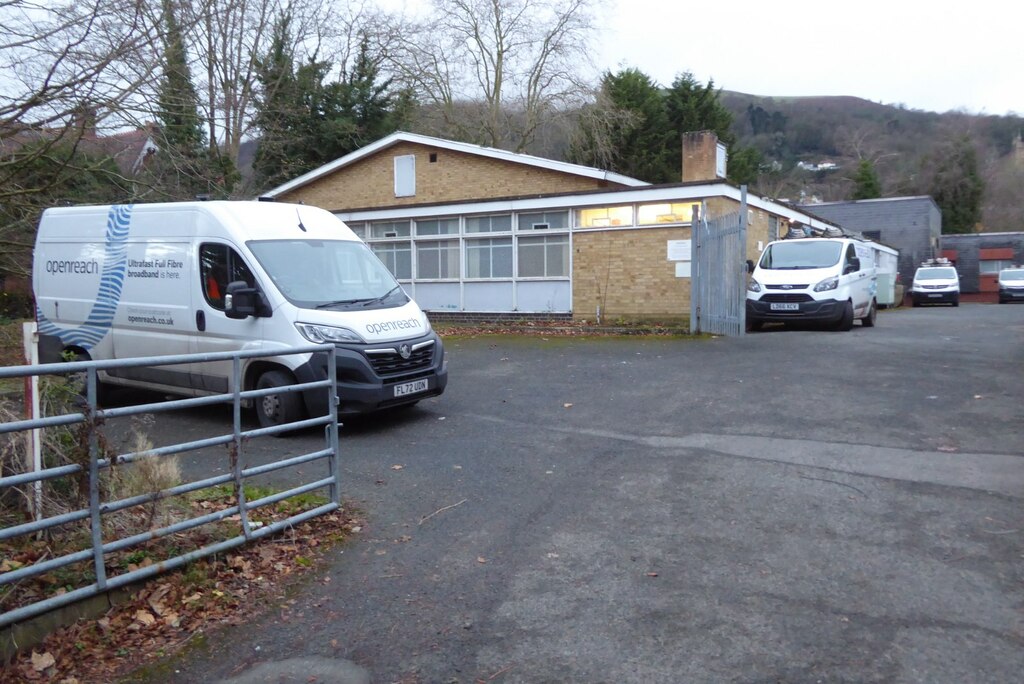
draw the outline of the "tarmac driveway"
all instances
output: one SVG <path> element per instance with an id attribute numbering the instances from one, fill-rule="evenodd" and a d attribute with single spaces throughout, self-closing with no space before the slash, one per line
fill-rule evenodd
<path id="1" fill-rule="evenodd" d="M 344 427 L 344 497 L 362 507 L 368 522 L 358 539 L 336 554 L 329 568 L 254 624 L 223 630 L 164 671 L 171 681 L 418 682 L 1018 682 L 1024 666 L 1024 306 L 959 306 L 881 312 L 877 328 L 843 332 L 772 330 L 738 339 L 591 339 L 488 337 L 449 340 L 449 392 L 409 411 Z M 157 430 L 185 436 L 228 419 L 209 412 L 157 423 Z M 320 436 L 311 434 L 267 445 L 284 451 L 310 449 Z"/>

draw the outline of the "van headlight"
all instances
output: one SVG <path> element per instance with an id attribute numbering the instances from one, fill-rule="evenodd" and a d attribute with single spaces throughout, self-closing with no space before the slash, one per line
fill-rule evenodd
<path id="1" fill-rule="evenodd" d="M 346 328 L 296 322 L 295 325 L 302 336 L 309 341 L 316 344 L 349 342 L 360 343 L 364 343 L 364 340 L 356 333 Z"/>
<path id="2" fill-rule="evenodd" d="M 751 292 L 761 292 L 761 286 L 756 279 L 751 278 L 747 284 L 747 290 Z"/>
<path id="3" fill-rule="evenodd" d="M 814 286 L 813 290 L 816 292 L 823 292 L 837 289 L 839 280 L 838 277 L 834 277 L 823 280 Z"/>

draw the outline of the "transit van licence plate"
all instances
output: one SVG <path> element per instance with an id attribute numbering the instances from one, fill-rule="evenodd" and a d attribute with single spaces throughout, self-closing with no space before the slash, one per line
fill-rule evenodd
<path id="1" fill-rule="evenodd" d="M 799 303 L 770 303 L 770 309 L 774 311 L 799 311 Z"/>
<path id="2" fill-rule="evenodd" d="M 401 384 L 394 386 L 394 396 L 397 397 L 413 394 L 420 392 L 425 391 L 429 388 L 429 381 L 425 379 L 415 381 Z"/>

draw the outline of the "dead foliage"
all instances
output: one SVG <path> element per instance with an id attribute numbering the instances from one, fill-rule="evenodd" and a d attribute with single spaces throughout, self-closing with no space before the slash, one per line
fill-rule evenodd
<path id="1" fill-rule="evenodd" d="M 96 619 L 82 620 L 52 633 L 44 642 L 21 654 L 0 671 L 0 684 L 23 682 L 78 684 L 110 682 L 181 650 L 195 636 L 224 626 L 244 624 L 261 612 L 287 602 L 282 593 L 323 564 L 324 553 L 343 540 L 360 523 L 348 514 L 338 511 L 300 524 L 280 534 L 189 565 L 181 570 L 156 577 L 124 602 Z"/>

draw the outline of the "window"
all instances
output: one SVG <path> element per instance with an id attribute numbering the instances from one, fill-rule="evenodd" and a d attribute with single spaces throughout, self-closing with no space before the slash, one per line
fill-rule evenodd
<path id="1" fill-rule="evenodd" d="M 879 241 L 881 238 L 881 230 L 866 230 L 862 232 L 863 236 L 867 239 L 875 241 Z"/>
<path id="2" fill-rule="evenodd" d="M 375 222 L 370 225 L 370 237 L 376 239 L 385 238 L 410 237 L 410 221 L 396 221 L 394 222 Z"/>
<path id="3" fill-rule="evenodd" d="M 459 222 L 458 218 L 418 220 L 415 223 L 417 236 L 443 235 L 450 234 L 458 234 L 459 230 Z"/>
<path id="4" fill-rule="evenodd" d="M 518 242 L 518 276 L 523 277 L 567 277 L 569 273 L 569 238 L 567 234 L 559 235 L 528 237 L 521 237 Z"/>
<path id="5" fill-rule="evenodd" d="M 406 197 L 415 196 L 416 192 L 415 173 L 415 155 L 403 155 L 394 158 L 394 192 L 396 197 Z"/>
<path id="6" fill-rule="evenodd" d="M 577 225 L 581 228 L 589 228 L 611 226 L 626 226 L 633 225 L 633 211 L 631 206 L 624 206 L 620 207 L 607 207 L 579 210 L 579 219 Z"/>
<path id="7" fill-rule="evenodd" d="M 692 220 L 694 208 L 699 208 L 699 203 L 661 203 L 655 204 L 639 205 L 637 225 L 654 225 L 668 223 L 690 223 Z"/>
<path id="8" fill-rule="evenodd" d="M 983 274 L 996 274 L 1003 269 L 1012 267 L 1015 263 L 1010 259 L 988 259 L 988 260 L 979 260 L 979 271 Z"/>
<path id="9" fill-rule="evenodd" d="M 387 267 L 398 280 L 411 280 L 412 275 L 411 262 L 411 247 L 408 241 L 389 243 L 377 243 L 370 245 L 373 251 Z"/>
<path id="10" fill-rule="evenodd" d="M 460 271 L 459 266 L 459 240 L 442 240 L 440 241 L 420 242 L 416 244 L 417 264 L 417 279 L 458 279 Z"/>
<path id="11" fill-rule="evenodd" d="M 240 281 L 246 282 L 248 286 L 255 287 L 256 281 L 251 271 L 239 255 L 227 245 L 208 243 L 200 246 L 200 276 L 205 299 L 213 308 L 224 311 L 224 297 L 229 283 Z"/>
<path id="12" fill-rule="evenodd" d="M 774 216 L 769 216 L 769 220 L 768 241 L 774 241 L 779 239 L 779 217 L 772 215 Z"/>
<path id="13" fill-rule="evenodd" d="M 512 274 L 512 238 L 499 238 L 497 239 L 479 239 L 466 241 L 466 278 L 510 278 Z"/>
<path id="14" fill-rule="evenodd" d="M 511 214 L 501 214 L 503 215 L 479 216 L 470 217 L 466 218 L 466 232 L 471 233 L 494 232 L 504 232 L 511 231 Z"/>
<path id="15" fill-rule="evenodd" d="M 554 229 L 567 229 L 569 216 L 568 211 L 551 212 L 524 213 L 518 214 L 518 228 L 520 231 Z"/>
<path id="16" fill-rule="evenodd" d="M 361 239 L 366 239 L 366 224 L 361 222 L 346 222 L 346 225 Z"/>

